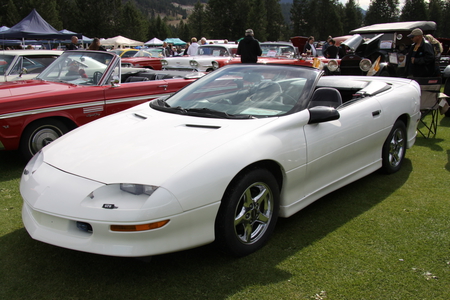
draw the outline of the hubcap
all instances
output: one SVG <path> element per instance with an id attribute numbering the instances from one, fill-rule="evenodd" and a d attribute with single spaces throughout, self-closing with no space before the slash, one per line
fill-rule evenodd
<path id="1" fill-rule="evenodd" d="M 32 153 L 36 153 L 42 149 L 44 147 L 52 142 L 58 138 L 62 135 L 62 133 L 52 128 L 47 127 L 39 130 L 34 134 L 30 142 L 30 146 Z"/>
<path id="2" fill-rule="evenodd" d="M 273 213 L 273 196 L 269 187 L 263 183 L 254 183 L 245 190 L 240 199 L 236 208 L 235 221 L 234 220 L 235 234 L 243 244 L 251 244 L 259 240 L 264 234 L 271 220 Z"/>
<path id="3" fill-rule="evenodd" d="M 390 144 L 389 157 L 389 162 L 392 167 L 395 167 L 399 165 L 403 156 L 405 149 L 403 132 L 399 129 L 396 129 L 393 134 Z"/>

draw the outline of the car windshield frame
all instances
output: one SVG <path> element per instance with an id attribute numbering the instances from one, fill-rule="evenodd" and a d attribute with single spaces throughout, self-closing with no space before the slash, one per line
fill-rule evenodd
<path id="1" fill-rule="evenodd" d="M 262 50 L 262 54 L 261 57 L 277 57 L 294 58 L 295 56 L 295 49 L 293 45 L 281 44 L 267 44 L 261 43 L 260 46 Z M 289 50 L 287 51 L 284 50 Z"/>
<path id="2" fill-rule="evenodd" d="M 78 50 L 74 51 L 66 51 L 59 57 L 48 67 L 40 74 L 35 78 L 40 80 L 80 85 L 97 85 L 100 83 L 100 79 L 104 77 L 104 74 L 108 72 L 117 55 L 104 51 L 93 51 L 89 50 L 83 51 Z"/>
<path id="3" fill-rule="evenodd" d="M 309 98 L 323 72 L 314 68 L 286 65 L 235 64 L 223 67 L 199 79 L 166 99 L 160 99 L 150 102 L 150 106 L 155 109 L 166 112 L 200 117 L 237 119 L 247 119 L 276 117 L 293 113 L 305 109 Z"/>

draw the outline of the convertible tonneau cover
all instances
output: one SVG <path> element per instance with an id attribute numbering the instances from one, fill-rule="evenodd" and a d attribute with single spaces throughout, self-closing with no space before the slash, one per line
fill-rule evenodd
<path id="1" fill-rule="evenodd" d="M 401 22 L 385 23 L 375 24 L 363 27 L 350 31 L 351 34 L 372 33 L 384 33 L 389 32 L 406 31 L 410 31 L 416 28 L 420 28 L 424 31 L 431 32 L 436 30 L 436 23 L 433 21 L 412 21 L 410 22 Z"/>

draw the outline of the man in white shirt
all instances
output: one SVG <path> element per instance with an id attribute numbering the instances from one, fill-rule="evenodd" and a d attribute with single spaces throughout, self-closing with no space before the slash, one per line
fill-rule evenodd
<path id="1" fill-rule="evenodd" d="M 199 45 L 197 42 L 197 40 L 194 36 L 192 39 L 191 37 L 191 44 L 188 49 L 187 51 L 187 55 L 192 56 L 197 55 L 197 52 Z"/>

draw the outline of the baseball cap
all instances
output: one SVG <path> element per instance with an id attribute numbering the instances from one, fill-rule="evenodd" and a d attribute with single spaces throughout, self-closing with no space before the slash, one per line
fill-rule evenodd
<path id="1" fill-rule="evenodd" d="M 413 29 L 411 33 L 406 37 L 411 38 L 414 36 L 416 36 L 423 35 L 423 31 L 419 28 L 414 28 L 416 29 Z"/>

